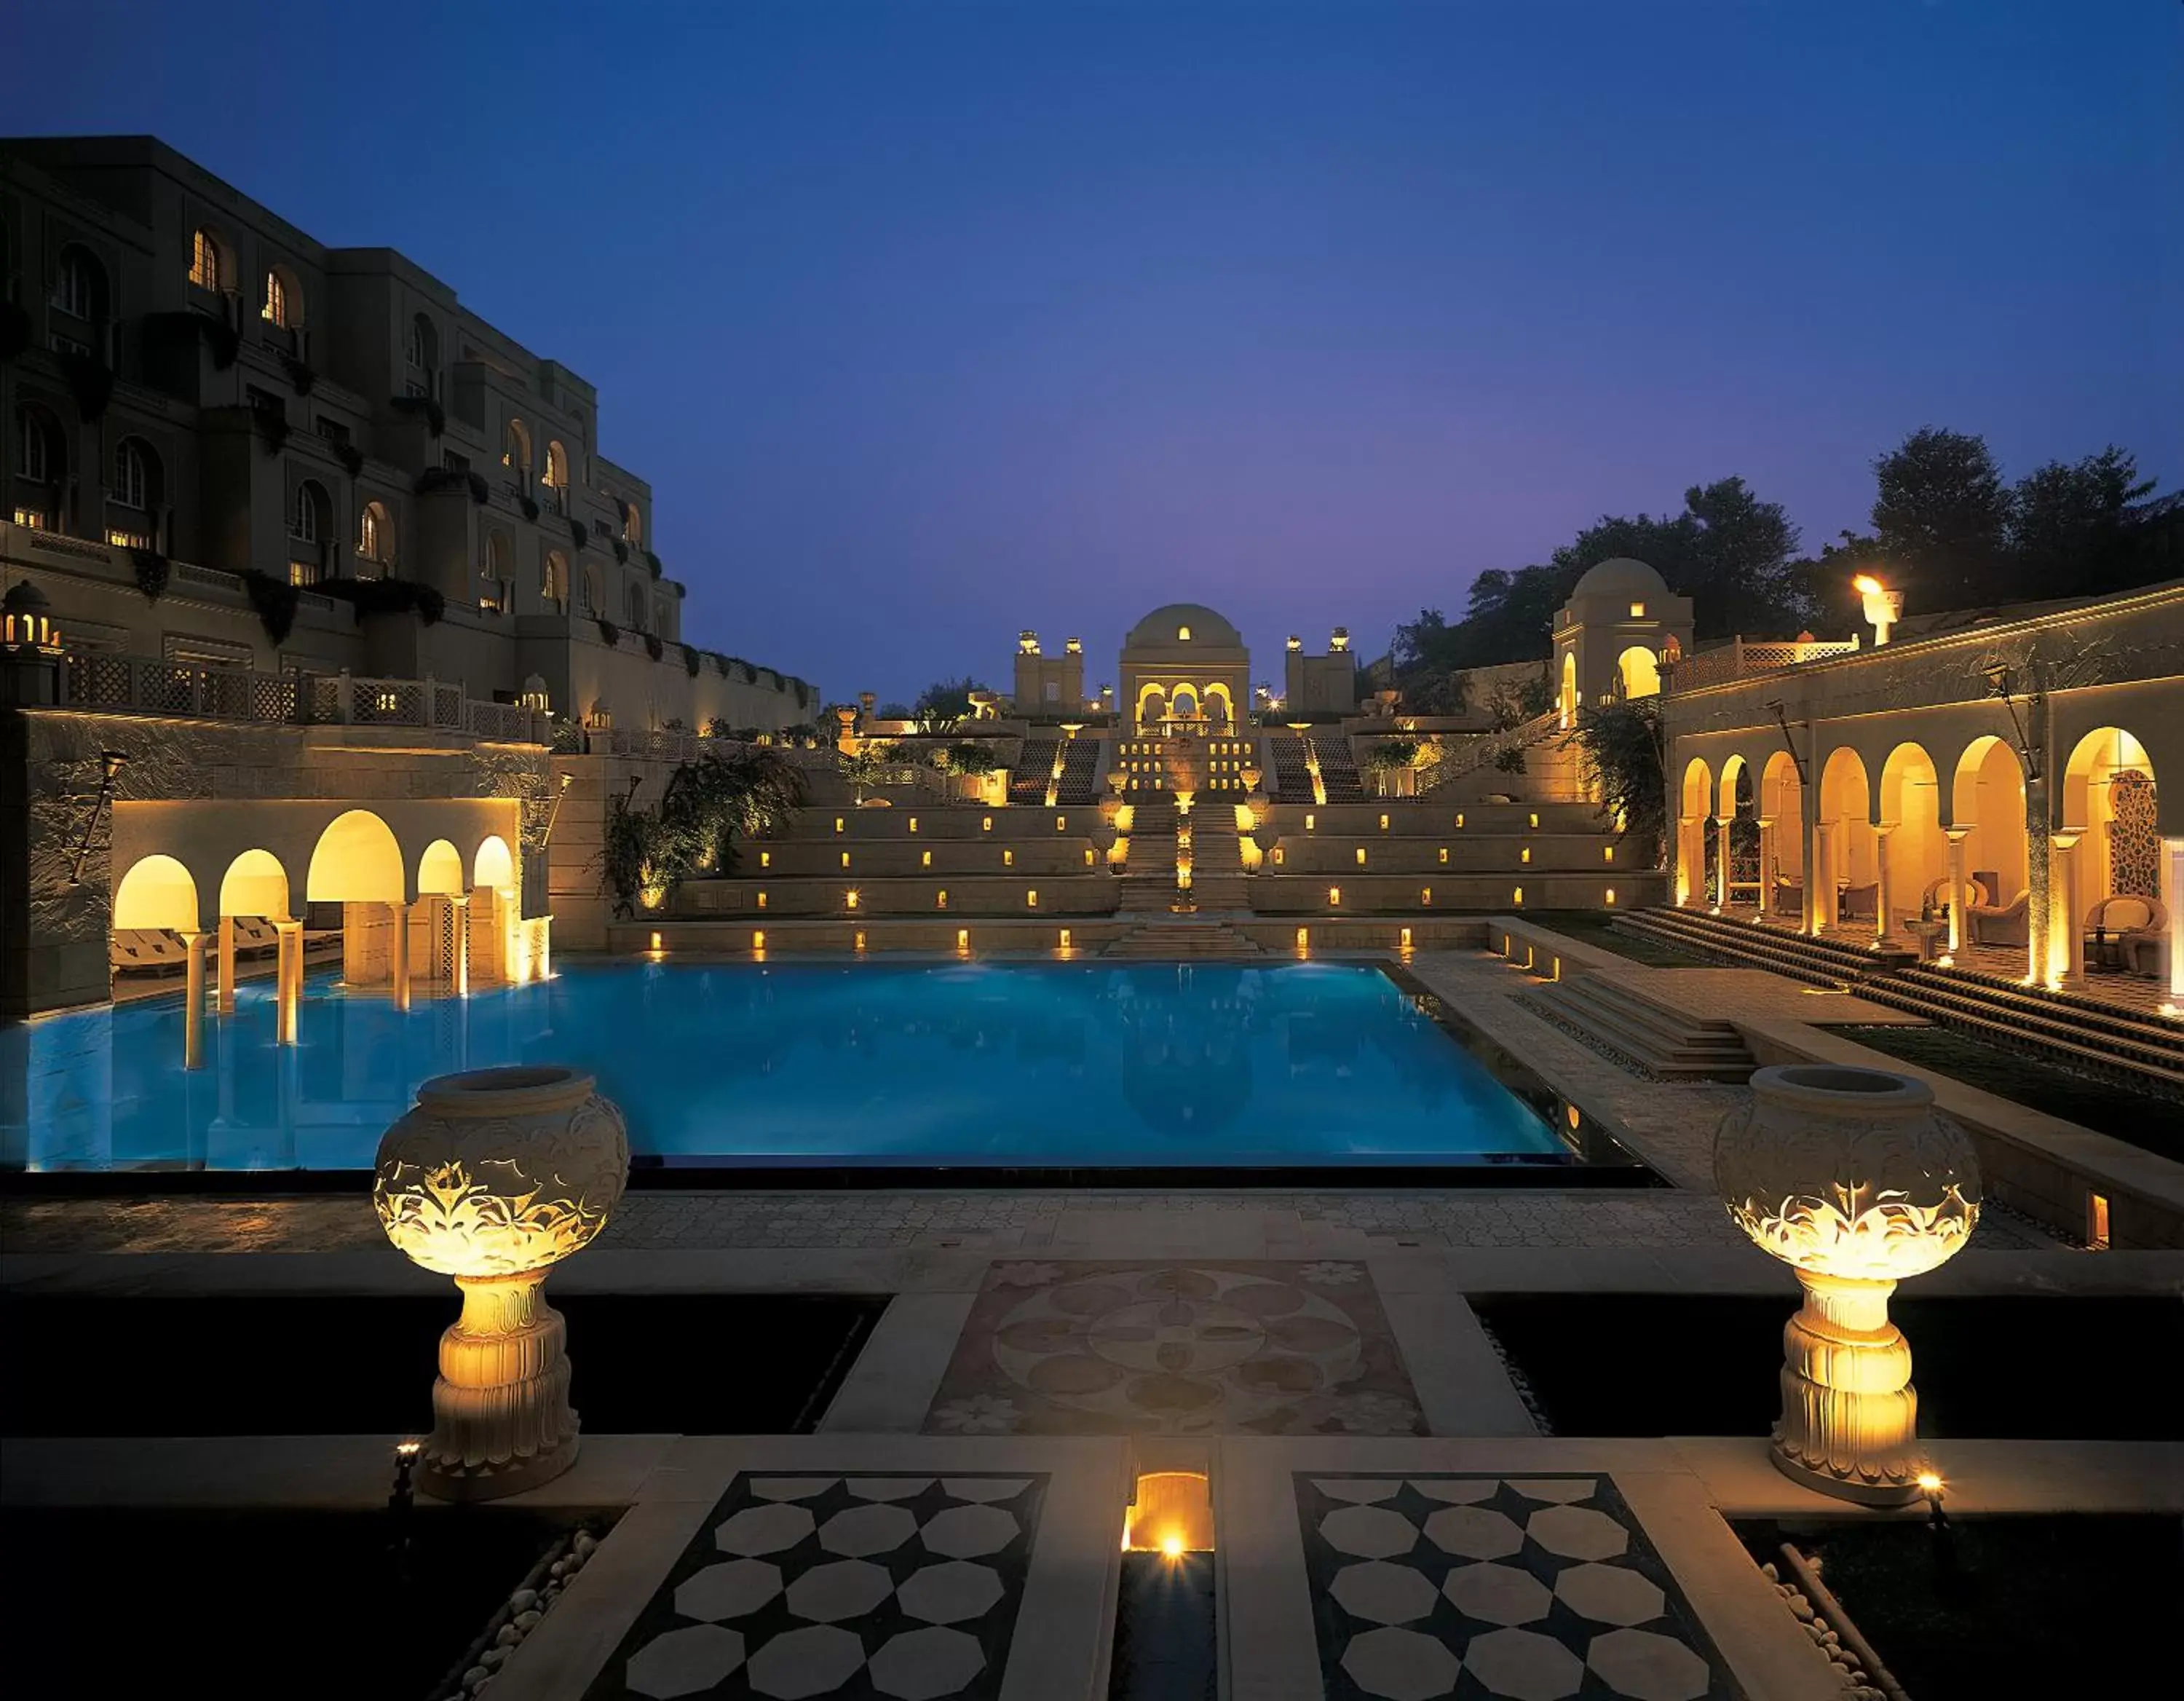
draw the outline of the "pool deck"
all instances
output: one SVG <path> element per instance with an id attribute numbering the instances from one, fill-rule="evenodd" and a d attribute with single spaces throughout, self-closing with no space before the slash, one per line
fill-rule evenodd
<path id="1" fill-rule="evenodd" d="M 1795 1281 L 1730 1226 L 1710 1185 L 1712 1130 L 1745 1088 L 1648 1081 L 1550 1023 L 1523 1000 L 1535 983 L 1497 956 L 1421 952 L 1410 972 L 1598 1119 L 1671 1185 L 1655 1188 L 976 1191 L 632 1191 L 599 1241 L 552 1278 L 567 1293 L 840 1292 L 889 1296 L 887 1308 L 812 1436 L 589 1436 L 576 1470 L 517 1503 L 630 1509 L 580 1579 L 485 1692 L 489 1701 L 577 1698 L 617 1660 L 736 1658 L 795 1693 L 851 1645 L 841 1637 L 705 1631 L 677 1605 L 696 1542 L 757 1475 L 794 1478 L 777 1492 L 825 1509 L 869 1477 L 944 1482 L 916 1516 L 954 1531 L 1001 1520 L 956 1515 L 1022 1478 L 1042 1485 L 1007 1563 L 994 1558 L 1013 1634 L 1002 1662 L 960 1680 L 968 1695 L 1105 1697 L 1120 1505 L 1139 1470 L 1206 1470 L 1215 1485 L 1225 1696 L 1291 1701 L 1330 1693 L 1432 1693 L 1443 1645 L 1330 1591 L 1329 1570 L 1390 1547 L 1374 1587 L 1430 1594 L 1450 1564 L 1481 1574 L 1449 1589 L 1563 1594 L 1559 1574 L 1582 1551 L 1592 1585 L 1669 1602 L 1643 1632 L 1563 1613 L 1464 1633 L 1467 1670 L 1502 1661 L 1516 1693 L 1566 1693 L 1580 1668 L 1620 1693 L 1812 1699 L 1841 1693 L 1840 1677 L 1736 1544 L 1724 1516 L 1862 1515 L 1783 1479 L 1757 1439 L 1603 1440 L 1544 1436 L 1472 1302 L 1518 1292 L 1769 1295 L 1794 1304 Z M 387 1246 L 361 1193 L 0 1200 L 0 1286 L 14 1296 L 448 1293 Z M 387 1437 L 9 1442 L 5 1499 L 10 1505 L 376 1505 L 384 1499 Z M 1933 1444 L 1955 1511 L 2184 1510 L 2184 1445 L 1964 1440 Z M 1917 1296 L 2164 1296 L 2184 1294 L 2184 1252 L 2086 1252 L 2020 1217 L 1989 1211 L 1965 1254 L 1912 1285 Z M 1212 1408 L 1186 1408 L 1153 1376 L 1104 1384 L 1084 1371 L 1151 1297 L 1183 1299 L 1227 1341 L 1256 1330 L 1267 1344 L 1198 1378 Z M 945 1693 L 946 1662 L 972 1658 L 954 1635 L 906 1635 L 882 1609 L 827 1620 L 846 1635 L 906 1693 Z M 1762 1022 L 1863 1019 L 1773 976 L 1688 969 L 1685 992 Z M 1481 1508 L 1467 1529 L 1521 1520 L 1535 1538 L 1503 1567 L 1396 1530 L 1428 1503 Z M 1369 1514 L 1329 1522 L 1316 1495 Z"/>

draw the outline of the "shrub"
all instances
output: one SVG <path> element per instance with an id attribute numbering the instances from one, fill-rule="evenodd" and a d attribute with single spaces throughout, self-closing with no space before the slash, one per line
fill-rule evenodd
<path id="1" fill-rule="evenodd" d="M 155 550 L 148 549 L 131 549 L 131 553 L 136 585 L 148 602 L 156 603 L 167 589 L 171 573 L 171 565 L 167 557 Z"/>
<path id="2" fill-rule="evenodd" d="M 435 587 L 401 577 L 365 578 L 338 577 L 324 581 L 312 588 L 320 594 L 351 603 L 359 621 L 368 615 L 415 614 L 425 626 L 436 623 L 445 612 L 445 596 Z"/>
<path id="3" fill-rule="evenodd" d="M 574 548 L 580 551 L 586 547 L 588 540 L 588 529 L 582 521 L 572 517 L 569 521 L 570 531 Z"/>
<path id="4" fill-rule="evenodd" d="M 644 636 L 644 644 L 649 658 L 655 662 L 661 661 L 664 655 L 664 641 L 657 633 L 647 633 Z"/>
<path id="5" fill-rule="evenodd" d="M 681 646 L 687 673 L 693 678 L 699 677 L 701 666 L 700 651 L 686 643 Z"/>
<path id="6" fill-rule="evenodd" d="M 246 593 L 270 641 L 277 650 L 291 633 L 300 601 L 299 588 L 252 568 L 242 574 Z"/>
<path id="7" fill-rule="evenodd" d="M 659 556 L 650 549 L 646 549 L 644 553 L 651 577 L 657 581 L 662 575 L 662 567 Z"/>
<path id="8" fill-rule="evenodd" d="M 349 476 L 354 478 L 360 476 L 365 466 L 365 458 L 361 451 L 350 443 L 344 443 L 335 445 L 334 451 L 337 459 Z"/>
<path id="9" fill-rule="evenodd" d="M 1574 737 L 1600 781 L 1603 807 L 1621 820 L 1623 834 L 1647 860 L 1645 866 L 1658 867 L 1665 839 L 1667 795 L 1657 698 L 1648 698 L 1602 707 L 1581 707 Z"/>
<path id="10" fill-rule="evenodd" d="M 604 616 L 597 616 L 596 622 L 601 639 L 610 647 L 618 646 L 621 635 L 620 629 L 610 621 Z"/>
<path id="11" fill-rule="evenodd" d="M 542 510 L 538 503 L 527 494 L 519 498 L 521 510 L 527 521 L 536 523 L 540 517 Z"/>
<path id="12" fill-rule="evenodd" d="M 1401 738 L 1380 740 L 1369 746 L 1363 753 L 1362 765 L 1368 769 L 1392 769 L 1410 767 L 1416 763 L 1421 748 L 1415 739 Z"/>
<path id="13" fill-rule="evenodd" d="M 281 358 L 292 387 L 299 398 L 309 397 L 315 383 L 315 372 L 308 364 L 295 355 L 284 354 Z"/>
<path id="14" fill-rule="evenodd" d="M 972 741 L 963 741 L 949 745 L 942 756 L 944 771 L 961 775 L 977 776 L 990 773 L 1001 766 L 999 758 L 989 746 Z"/>
<path id="15" fill-rule="evenodd" d="M 618 564 L 627 565 L 629 558 L 629 549 L 626 540 L 617 537 L 611 539 L 611 547 Z"/>
<path id="16" fill-rule="evenodd" d="M 434 398 L 404 394 L 390 398 L 390 405 L 397 411 L 413 417 L 421 417 L 426 424 L 430 435 L 436 439 L 443 434 L 446 421 L 444 409 Z"/>
<path id="17" fill-rule="evenodd" d="M 625 917 L 664 906 L 682 878 L 702 871 L 731 872 L 738 858 L 734 839 L 762 835 L 785 823 L 806 795 L 804 775 L 773 750 L 753 748 L 730 753 L 710 752 L 678 766 L 670 775 L 656 809 L 638 809 L 624 797 L 612 809 L 600 857 L 602 892 L 612 894 L 616 912 Z"/>

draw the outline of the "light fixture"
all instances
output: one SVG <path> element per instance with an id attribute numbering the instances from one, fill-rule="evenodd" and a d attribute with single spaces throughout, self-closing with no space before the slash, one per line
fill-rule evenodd
<path id="1" fill-rule="evenodd" d="M 1875 648 L 1888 644 L 1892 627 L 1901 617 L 1904 599 L 1903 591 L 1890 589 L 1871 574 L 1859 574 L 1853 577 L 1852 588 L 1861 594 L 1863 617 L 1874 627 Z"/>

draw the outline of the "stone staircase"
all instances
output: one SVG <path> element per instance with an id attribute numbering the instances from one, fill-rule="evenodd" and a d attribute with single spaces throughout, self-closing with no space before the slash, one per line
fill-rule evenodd
<path id="1" fill-rule="evenodd" d="M 1836 940 L 1811 939 L 1758 923 L 1661 906 L 1617 917 L 1615 928 L 1713 960 L 1766 969 L 1807 983 L 1855 990 L 1858 996 L 2063 1066 L 2170 1096 L 2184 1096 L 2184 1028 L 2077 993 L 2026 986 L 2018 981 L 1963 968 L 1919 965 L 1909 951 L 1864 949 Z"/>
<path id="2" fill-rule="evenodd" d="M 1723 1081 L 1741 1084 L 1747 1080 L 1758 1063 L 1732 1023 L 1724 1019 L 1696 1017 L 1639 991 L 1624 980 L 1607 975 L 1584 974 L 1535 987 L 1528 996 L 1529 1001 L 1581 1034 L 1592 1037 L 1661 1079 Z"/>
<path id="3" fill-rule="evenodd" d="M 1191 813 L 1193 863 L 1191 899 L 1199 910 L 1209 912 L 1245 912 L 1250 908 L 1248 878 L 1244 870 L 1234 807 L 1217 796 L 1211 803 L 1201 803 Z"/>
<path id="4" fill-rule="evenodd" d="M 1176 886 L 1176 812 L 1173 799 L 1164 795 L 1139 793 L 1134 796 L 1127 862 L 1119 885 L 1119 911 L 1125 914 L 1168 912 L 1178 900 Z"/>
<path id="5" fill-rule="evenodd" d="M 1103 959 L 1156 961 L 1176 960 L 1208 960 L 1263 957 L 1267 954 L 1259 945 L 1235 931 L 1224 922 L 1179 915 L 1145 922 L 1106 946 L 1101 953 Z"/>
<path id="6" fill-rule="evenodd" d="M 2032 987 L 1976 971 L 1914 965 L 1897 973 L 1860 985 L 1860 995 L 1944 1025 L 1963 1029 L 2011 1050 L 2059 1052 L 2075 1068 L 2148 1085 L 2170 1096 L 2184 1096 L 2184 1027 L 2137 1014 L 2078 994 Z"/>
<path id="7" fill-rule="evenodd" d="M 1784 929 L 1685 909 L 1662 906 L 1627 912 L 1614 918 L 1615 929 L 1714 961 L 1763 968 L 1792 979 L 1841 990 L 1863 986 L 1871 977 L 1884 975 L 1913 961 L 1912 954 L 1900 950 L 1880 951 L 1834 940 L 1809 938 Z"/>

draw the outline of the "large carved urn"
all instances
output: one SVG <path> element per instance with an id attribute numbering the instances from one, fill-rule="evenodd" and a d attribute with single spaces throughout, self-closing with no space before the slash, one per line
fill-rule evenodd
<path id="1" fill-rule="evenodd" d="M 563 1318 L 545 1302 L 542 1287 L 550 1267 L 593 1240 L 622 1194 L 629 1164 L 626 1129 L 619 1109 L 595 1091 L 593 1077 L 562 1067 L 513 1067 L 446 1075 L 423 1083 L 415 1107 L 385 1133 L 377 1152 L 373 1203 L 389 1240 L 420 1266 L 453 1277 L 463 1296 L 462 1314 L 442 1337 L 433 1400 L 435 1426 L 418 1465 L 419 1486 L 445 1499 L 491 1499 L 539 1485 L 569 1468 L 578 1450 L 578 1421 L 568 1398 L 571 1375 Z"/>
<path id="2" fill-rule="evenodd" d="M 1864 1504 L 1899 1504 L 1916 1496 L 1920 1470 L 1909 1346 L 1887 1315 L 1888 1297 L 1898 1281 L 1934 1269 L 1962 1248 L 1977 1220 L 1980 1191 L 1976 1154 L 1962 1129 L 1934 1110 L 1931 1088 L 1909 1076 L 1818 1064 L 1763 1068 L 1752 1076 L 1752 1098 L 1724 1118 L 1713 1146 L 1716 1185 L 1733 1220 L 1763 1250 L 1793 1267 L 1806 1293 L 1803 1306 L 1786 1327 L 1782 1413 L 1772 1438 L 1776 1466 L 1804 1485 Z"/>

